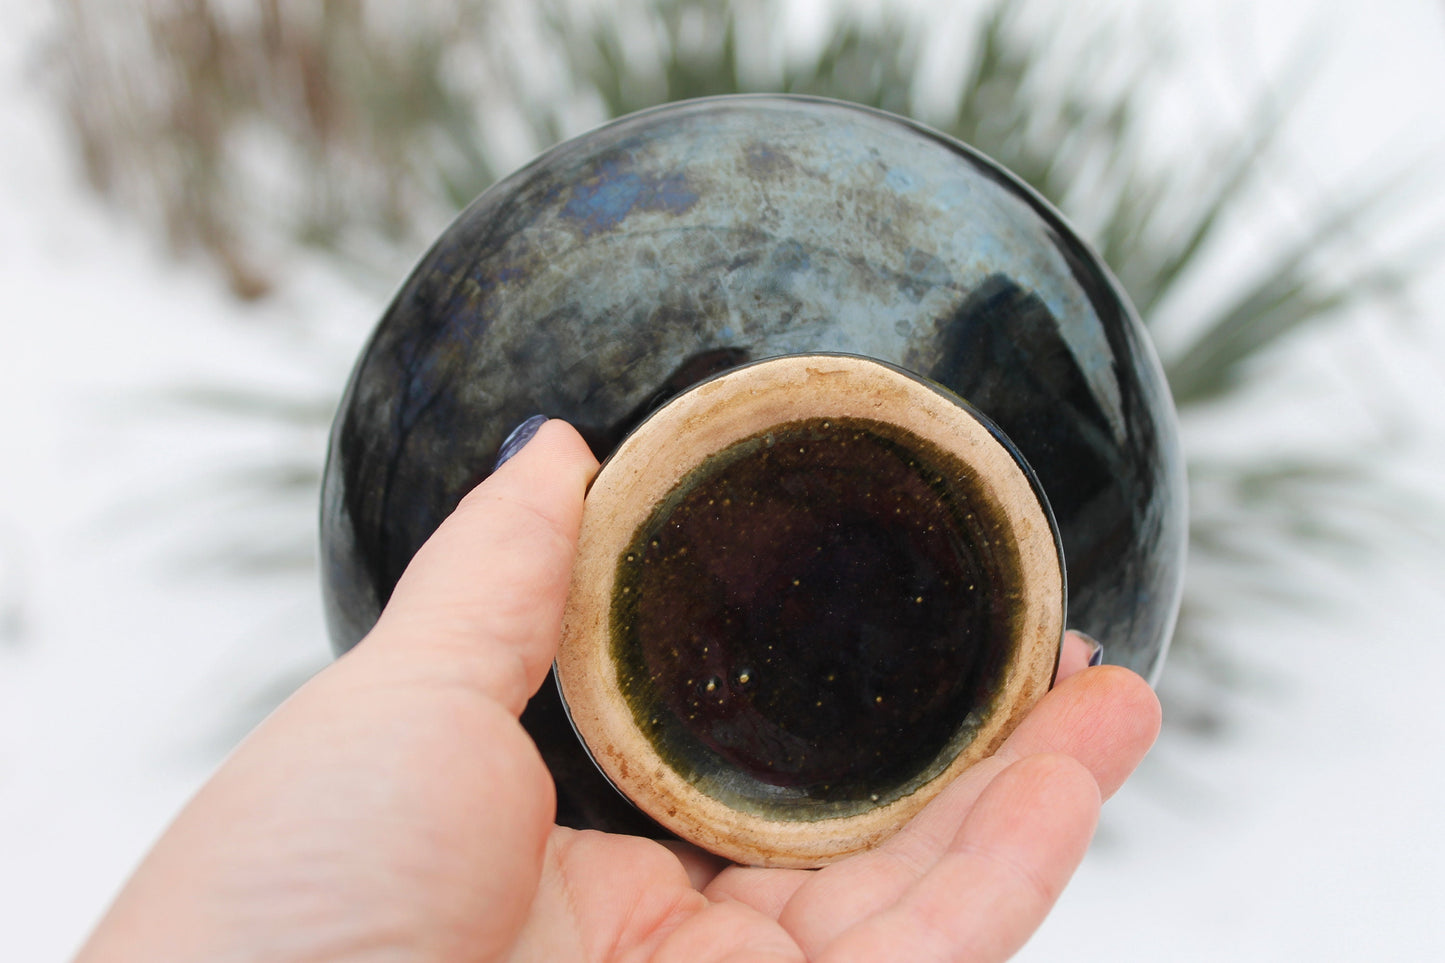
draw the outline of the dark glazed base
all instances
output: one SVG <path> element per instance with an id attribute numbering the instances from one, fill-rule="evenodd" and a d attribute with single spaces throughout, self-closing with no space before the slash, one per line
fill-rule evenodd
<path id="1" fill-rule="evenodd" d="M 982 499 L 958 488 L 968 470 L 921 440 L 880 422 L 817 418 L 779 426 L 714 454 L 639 530 L 620 567 L 613 619 L 614 654 L 639 725 L 651 732 L 661 754 L 678 769 L 737 772 L 730 787 L 733 805 L 821 805 L 829 812 L 896 798 L 943 769 L 956 753 L 960 722 L 987 705 L 1012 651 L 989 642 L 1011 637 L 1017 573 Z"/>

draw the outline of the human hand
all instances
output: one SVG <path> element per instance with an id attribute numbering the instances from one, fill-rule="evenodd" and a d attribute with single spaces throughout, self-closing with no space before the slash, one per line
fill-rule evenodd
<path id="1" fill-rule="evenodd" d="M 493 960 L 760 961 L 1001 960 L 1017 951 L 1041 922 L 1084 854 L 1101 806 L 1139 762 L 1157 734 L 1160 708 L 1149 686 L 1124 668 L 1086 668 L 1088 644 L 1070 634 L 1056 685 L 995 755 L 958 778 L 916 818 L 877 849 L 814 871 L 733 867 L 689 846 L 555 827 L 551 778 L 517 717 L 548 671 L 556 647 L 586 486 L 598 465 L 574 430 L 555 420 L 464 501 L 414 558 L 373 632 L 354 650 L 308 682 L 245 741 L 185 808 L 132 878 L 79 957 L 79 961 L 414 961 L 420 963 Z"/>

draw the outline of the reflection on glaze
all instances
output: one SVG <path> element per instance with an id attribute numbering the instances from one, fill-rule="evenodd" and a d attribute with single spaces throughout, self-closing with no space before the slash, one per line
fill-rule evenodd
<path id="1" fill-rule="evenodd" d="M 403 286 L 355 369 L 333 431 L 322 503 L 323 588 L 334 644 L 345 651 L 368 630 L 411 556 L 466 492 L 489 472 L 505 433 L 537 411 L 575 423 L 601 458 L 650 410 L 688 384 L 742 361 L 810 351 L 857 353 L 897 365 L 954 390 L 1002 428 L 1034 470 L 1056 516 L 1067 566 L 1070 624 L 1105 641 L 1109 659 L 1151 676 L 1162 658 L 1178 607 L 1185 529 L 1182 464 L 1167 387 L 1138 321 L 1096 259 L 1050 208 L 985 159 L 947 138 L 880 112 L 805 98 L 739 97 L 692 102 L 638 114 L 561 145 L 487 192 L 456 220 Z M 572 824 L 637 827 L 635 814 L 613 797 L 577 746 L 548 685 L 525 717 L 559 783 L 559 818 Z"/>

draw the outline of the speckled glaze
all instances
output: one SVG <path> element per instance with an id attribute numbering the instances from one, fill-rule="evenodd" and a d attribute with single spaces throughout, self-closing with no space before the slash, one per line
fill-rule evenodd
<path id="1" fill-rule="evenodd" d="M 788 97 L 731 97 L 676 104 L 631 116 L 561 145 L 487 191 L 456 220 L 404 284 L 356 366 L 333 429 L 322 500 L 323 588 L 333 643 L 344 652 L 370 629 L 407 562 L 463 495 L 492 470 L 501 442 L 520 421 L 539 412 L 572 422 L 602 458 L 649 413 L 689 385 L 740 364 L 786 354 L 837 351 L 879 359 L 943 385 L 992 419 L 1033 468 L 1056 519 L 1068 573 L 1068 624 L 1105 641 L 1107 659 L 1153 678 L 1162 661 L 1178 608 L 1186 530 L 1182 461 L 1169 391 L 1143 329 L 1107 271 L 1050 207 L 992 162 L 946 137 L 889 114 L 828 101 Z M 523 716 L 557 777 L 561 822 L 647 832 L 650 826 L 617 797 L 580 751 L 549 683 Z"/>
<path id="2" fill-rule="evenodd" d="M 764 801 L 787 791 L 789 807 L 877 799 L 879 788 L 903 784 L 940 754 L 964 718 L 996 690 L 1011 650 L 984 641 L 1010 636 L 1019 613 L 1008 587 L 1019 581 L 1008 535 L 988 552 L 987 530 L 998 526 L 979 491 L 949 492 L 934 480 L 976 481 L 976 472 L 935 450 L 926 461 L 916 437 L 901 445 L 891 425 L 821 416 L 779 426 L 711 456 L 726 466 L 678 486 L 680 497 L 663 503 L 635 533 L 617 577 L 624 584 L 612 607 L 614 646 L 626 653 L 623 686 L 639 719 L 668 719 L 676 735 L 654 722 L 662 747 L 683 743 L 670 753 L 672 768 L 724 766 L 760 783 Z"/>

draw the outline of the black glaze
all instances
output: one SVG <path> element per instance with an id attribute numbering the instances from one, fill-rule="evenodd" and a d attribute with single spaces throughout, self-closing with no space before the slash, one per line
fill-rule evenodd
<path id="1" fill-rule="evenodd" d="M 469 489 L 489 473 L 506 432 L 536 411 L 571 421 L 602 458 L 650 411 L 693 382 L 744 361 L 809 351 L 857 353 L 897 365 L 953 390 L 997 423 L 1034 469 L 1058 523 L 1069 583 L 1068 623 L 1105 641 L 1110 660 L 1152 677 L 1162 660 L 1177 610 L 1186 530 L 1182 462 L 1169 392 L 1143 329 L 1107 271 L 1047 204 L 981 155 L 932 131 L 882 112 L 802 97 L 734 97 L 691 102 L 637 114 L 560 145 L 482 195 L 450 227 L 399 291 L 353 372 L 333 430 L 322 498 L 323 593 L 334 644 L 342 652 L 366 634 L 412 554 Z M 559 783 L 559 819 L 570 824 L 636 830 L 649 826 L 617 799 L 575 744 L 550 682 L 524 715 Z"/>
<path id="2" fill-rule="evenodd" d="M 911 433 L 870 420 L 818 418 L 791 423 L 738 442 L 704 462 L 652 513 L 620 560 L 612 620 L 613 654 L 637 723 L 673 767 L 731 805 L 772 814 L 781 800 L 788 819 L 841 814 L 910 792 L 945 768 L 988 710 L 1011 653 L 1020 577 L 1016 541 L 1006 519 L 989 504 L 969 467 Z"/>

